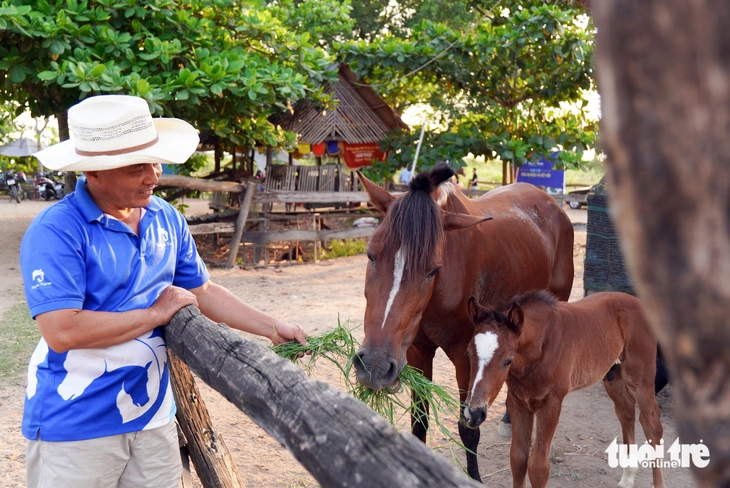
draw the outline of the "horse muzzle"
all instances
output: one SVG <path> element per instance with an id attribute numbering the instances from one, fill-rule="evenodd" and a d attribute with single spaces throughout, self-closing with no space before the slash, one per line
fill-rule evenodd
<path id="1" fill-rule="evenodd" d="M 353 358 L 353 362 L 357 375 L 357 379 L 360 384 L 376 391 L 395 386 L 396 390 L 401 369 L 396 359 L 387 355 L 370 354 L 365 349 L 361 349 Z"/>
<path id="2" fill-rule="evenodd" d="M 487 414 L 487 407 L 479 407 L 471 408 L 465 404 L 463 412 L 464 422 L 465 426 L 472 429 L 476 429 L 486 420 Z"/>

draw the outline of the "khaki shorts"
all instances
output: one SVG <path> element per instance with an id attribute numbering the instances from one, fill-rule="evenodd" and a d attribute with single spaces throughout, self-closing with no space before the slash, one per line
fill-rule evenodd
<path id="1" fill-rule="evenodd" d="M 26 472 L 28 488 L 173 488 L 177 487 L 181 474 L 181 460 L 178 445 L 178 439 L 175 421 L 165 426 L 151 430 L 87 440 L 66 442 L 27 441 Z"/>

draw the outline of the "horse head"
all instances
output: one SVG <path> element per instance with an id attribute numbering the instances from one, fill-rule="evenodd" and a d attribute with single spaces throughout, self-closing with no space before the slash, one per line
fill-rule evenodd
<path id="1" fill-rule="evenodd" d="M 441 185 L 455 174 L 447 165 L 439 165 L 430 172 L 418 174 L 411 179 L 408 192 L 397 198 L 361 175 L 361 181 L 374 206 L 385 214 L 384 219 L 369 241 L 367 251 L 368 261 L 364 290 L 367 303 L 364 318 L 365 337 L 363 346 L 353 359 L 359 383 L 376 390 L 395 384 L 406 361 L 406 351 L 415 339 L 421 317 L 431 296 L 441 268 L 445 231 L 464 228 L 490 219 L 486 217 L 445 211 L 438 203 L 446 200 L 446 192 L 453 185 Z"/>
<path id="2" fill-rule="evenodd" d="M 520 305 L 514 301 L 506 313 L 485 309 L 473 296 L 468 299 L 468 310 L 474 325 L 474 335 L 467 349 L 471 366 L 469 390 L 464 411 L 467 428 L 477 428 L 486 420 L 488 406 L 490 406 L 498 394 L 507 378 L 510 367 L 513 362 L 525 315 Z"/>

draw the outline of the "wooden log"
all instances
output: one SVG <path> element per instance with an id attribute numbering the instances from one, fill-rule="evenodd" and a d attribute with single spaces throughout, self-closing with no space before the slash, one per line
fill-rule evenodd
<path id="1" fill-rule="evenodd" d="M 225 181 L 215 181 L 178 175 L 174 175 L 162 174 L 158 181 L 158 185 L 165 187 L 182 188 L 210 192 L 226 192 L 239 193 L 245 191 L 245 186 L 237 182 Z"/>
<path id="2" fill-rule="evenodd" d="M 211 322 L 192 306 L 186 306 L 175 314 L 166 328 L 166 340 L 169 349 L 183 360 L 197 376 L 233 403 L 276 440 L 285 446 L 322 487 L 374 487 L 397 486 L 402 488 L 421 487 L 482 487 L 409 433 L 399 433 L 383 418 L 353 397 L 341 392 L 331 385 L 308 378 L 299 367 L 278 356 L 261 344 L 244 338 L 225 325 Z"/>
<path id="3" fill-rule="evenodd" d="M 205 488 L 238 488 L 243 487 L 237 468 L 222 438 L 213 427 L 210 417 L 189 368 L 172 352 L 168 351 L 168 362 L 171 374 L 171 383 L 177 406 L 177 420 L 187 442 L 187 451 L 191 458 L 197 474 Z"/>
<path id="4" fill-rule="evenodd" d="M 227 264 L 227 268 L 231 268 L 234 266 L 242 236 L 244 232 L 246 222 L 251 205 L 252 199 L 256 191 L 256 185 L 250 184 L 247 189 L 235 226 L 234 236 L 231 242 Z"/>

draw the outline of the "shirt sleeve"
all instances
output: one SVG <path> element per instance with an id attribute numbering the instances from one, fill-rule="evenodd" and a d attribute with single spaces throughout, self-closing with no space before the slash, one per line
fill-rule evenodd
<path id="1" fill-rule="evenodd" d="M 202 259 L 199 255 L 193 238 L 187 223 L 180 213 L 176 212 L 180 231 L 177 264 L 173 281 L 173 285 L 188 289 L 196 288 L 203 285 L 210 279 L 210 275 Z"/>
<path id="2" fill-rule="evenodd" d="M 62 309 L 82 309 L 86 290 L 86 274 L 83 255 L 83 245 L 72 224 L 61 226 L 45 215 L 38 219 L 30 226 L 23 239 L 20 252 L 20 260 L 26 298 L 33 317 L 46 312 Z"/>

